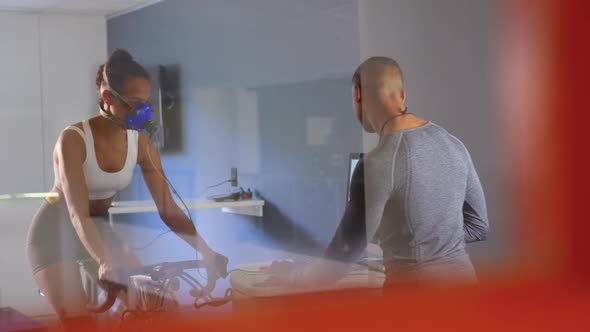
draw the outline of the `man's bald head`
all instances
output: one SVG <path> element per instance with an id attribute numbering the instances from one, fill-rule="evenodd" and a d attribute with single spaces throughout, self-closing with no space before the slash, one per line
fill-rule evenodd
<path id="1" fill-rule="evenodd" d="M 381 97 L 401 96 L 403 89 L 403 75 L 399 64 L 394 60 L 390 58 L 382 56 L 375 56 L 366 60 L 358 67 L 353 76 L 352 81 L 353 85 L 359 86 L 364 92 L 373 95 L 378 95 Z"/>
<path id="2" fill-rule="evenodd" d="M 368 59 L 361 64 L 355 72 L 352 79 L 353 87 L 353 106 L 357 116 L 366 132 L 377 132 L 387 118 L 406 111 L 405 102 L 406 95 L 403 86 L 403 76 L 400 67 L 396 61 L 390 58 L 379 56 L 375 56 Z"/>

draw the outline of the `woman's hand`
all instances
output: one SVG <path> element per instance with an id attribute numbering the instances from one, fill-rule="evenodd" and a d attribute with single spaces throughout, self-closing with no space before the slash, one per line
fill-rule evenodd
<path id="1" fill-rule="evenodd" d="M 203 254 L 203 260 L 207 268 L 207 283 L 203 291 L 204 294 L 208 294 L 215 288 L 216 280 L 220 278 L 225 278 L 227 275 L 227 266 L 229 259 L 225 256 L 213 251 L 211 251 Z"/>
<path id="2" fill-rule="evenodd" d="M 110 258 L 100 264 L 98 274 L 99 280 L 117 284 L 127 286 L 129 280 L 120 280 L 125 277 L 121 275 L 121 272 L 141 266 L 141 262 L 133 252 L 126 247 L 117 248 L 111 249 Z"/>

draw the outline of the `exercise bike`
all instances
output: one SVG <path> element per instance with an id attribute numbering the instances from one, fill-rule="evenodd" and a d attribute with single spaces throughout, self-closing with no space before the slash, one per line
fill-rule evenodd
<path id="1" fill-rule="evenodd" d="M 189 294 L 195 298 L 193 305 L 196 309 L 206 306 L 221 306 L 232 300 L 232 289 L 228 288 L 225 292 L 223 297 L 219 298 L 211 295 L 211 291 L 215 288 L 216 280 L 208 280 L 205 286 L 187 271 L 207 268 L 202 260 L 187 260 L 175 262 L 166 262 L 128 269 L 121 269 L 118 273 L 118 280 L 121 280 L 122 284 L 106 280 L 98 280 L 96 263 L 87 261 L 79 263 L 84 267 L 88 277 L 92 278 L 95 282 L 106 294 L 106 299 L 101 303 L 86 305 L 89 311 L 96 314 L 108 311 L 115 303 L 119 294 L 124 291 L 128 297 L 128 307 L 120 317 L 122 321 L 132 320 L 149 321 L 164 311 L 166 302 L 172 300 L 175 306 L 179 306 L 175 293 L 180 289 L 181 281 L 190 287 Z M 225 263 L 220 255 L 218 263 L 218 269 L 221 278 L 227 277 L 228 273 Z"/>

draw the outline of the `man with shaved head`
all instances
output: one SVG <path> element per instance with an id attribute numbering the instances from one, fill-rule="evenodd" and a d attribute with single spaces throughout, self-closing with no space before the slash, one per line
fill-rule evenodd
<path id="1" fill-rule="evenodd" d="M 352 79 L 353 105 L 358 119 L 365 131 L 379 134 L 379 144 L 357 164 L 351 185 L 351 197 L 338 231 L 322 259 L 318 259 L 302 268 L 283 272 L 278 265 L 275 270 L 290 285 L 300 285 L 332 282 L 346 273 L 349 263 L 358 262 L 368 243 L 375 242 L 382 248 L 386 277 L 386 285 L 417 284 L 473 284 L 478 280 L 466 249 L 466 243 L 485 240 L 488 234 L 488 224 L 485 199 L 479 179 L 468 152 L 463 143 L 441 127 L 409 112 L 407 107 L 402 72 L 397 62 L 387 57 L 371 57 L 362 63 L 355 72 Z"/>
<path id="2" fill-rule="evenodd" d="M 360 65 L 355 72 L 352 79 L 353 87 L 353 99 L 354 107 L 358 119 L 361 123 L 364 130 L 370 133 L 374 133 L 379 129 L 380 136 L 387 125 L 390 123 L 389 118 L 392 114 L 391 121 L 399 116 L 407 114 L 405 104 L 406 95 L 403 85 L 403 74 L 397 62 L 392 59 L 384 57 L 371 57 Z M 414 116 L 410 116 L 397 121 L 405 121 L 404 127 L 415 126 L 419 126 L 427 122 Z M 363 109 L 369 110 L 363 115 Z"/>

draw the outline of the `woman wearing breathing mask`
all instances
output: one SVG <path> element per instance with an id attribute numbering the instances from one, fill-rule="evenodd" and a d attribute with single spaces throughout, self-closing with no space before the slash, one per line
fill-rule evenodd
<path id="1" fill-rule="evenodd" d="M 159 154 L 147 136 L 140 132 L 151 118 L 149 73 L 126 51 L 118 48 L 98 70 L 96 84 L 100 94 L 98 115 L 68 127 L 60 134 L 53 152 L 55 183 L 52 190 L 59 196 L 47 198 L 35 216 L 29 231 L 27 243 L 27 253 L 35 280 L 66 328 L 70 323 L 77 327 L 93 323 L 86 306 L 88 301 L 82 285 L 78 261 L 89 256 L 99 264 L 99 279 L 117 282 L 117 269 L 139 266 L 139 260 L 118 240 L 106 239 L 98 224 L 104 222 L 114 195 L 131 182 L 136 164 L 140 166 L 145 182 L 151 193 L 161 218 L 168 227 L 202 255 L 207 266 L 209 283 L 213 282 L 226 270 L 227 258 L 213 251 L 201 237 L 190 220 L 174 201 L 161 166 Z"/>

